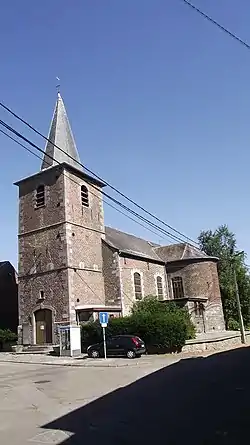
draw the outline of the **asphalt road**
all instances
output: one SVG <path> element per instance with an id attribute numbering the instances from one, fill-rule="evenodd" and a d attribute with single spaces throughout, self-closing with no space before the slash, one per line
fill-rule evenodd
<path id="1" fill-rule="evenodd" d="M 179 445 L 187 444 L 198 445 L 237 445 L 249 443 L 250 431 L 250 348 L 246 347 L 202 358 L 185 359 L 155 371 L 157 364 L 116 368 L 66 368 L 38 365 L 0 364 L 0 444 L 23 445 L 38 443 L 73 445 L 87 444 L 120 445 L 156 444 Z"/>
<path id="2" fill-rule="evenodd" d="M 101 367 L 101 361 L 95 364 L 99 367 L 76 367 L 54 366 L 38 364 L 6 363 L 0 362 L 0 445 L 23 445 L 34 443 L 61 444 L 75 433 L 70 431 L 45 427 L 48 423 L 60 418 L 77 409 L 105 396 L 109 393 L 125 386 L 153 372 L 163 365 L 161 360 L 152 360 L 145 358 L 141 360 L 139 365 L 134 361 L 128 361 L 129 366 L 118 367 Z"/>

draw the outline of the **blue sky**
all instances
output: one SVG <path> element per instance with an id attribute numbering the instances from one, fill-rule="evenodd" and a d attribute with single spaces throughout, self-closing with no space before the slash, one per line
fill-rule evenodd
<path id="1" fill-rule="evenodd" d="M 224 222 L 236 233 L 239 247 L 250 253 L 248 192 L 250 188 L 249 166 L 250 162 L 250 52 L 191 10 L 180 0 L 73 0 L 45 0 L 41 2 L 10 0 L 1 4 L 1 17 L 0 38 L 1 42 L 0 99 L 43 133 L 47 134 L 56 98 L 56 76 L 61 77 L 61 91 L 69 116 L 82 162 L 152 212 L 192 238 L 196 238 L 202 229 L 214 229 Z M 0 134 L 1 161 L 0 190 L 1 213 L 0 224 L 0 260 L 10 260 L 16 267 L 17 261 L 18 201 L 17 190 L 13 182 L 40 169 L 40 161 Z M 250 43 L 250 30 L 249 26 L 250 6 L 248 0 L 193 0 L 195 4 Z M 157 241 L 161 239 L 106 206 L 105 211 L 105 224 Z M 24 132 L 44 149 L 44 142 L 0 109 L 0 117 Z"/>

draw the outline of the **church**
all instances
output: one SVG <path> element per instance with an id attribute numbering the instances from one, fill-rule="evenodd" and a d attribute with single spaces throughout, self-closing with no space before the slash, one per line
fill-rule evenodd
<path id="1" fill-rule="evenodd" d="M 102 192 L 105 184 L 86 173 L 82 167 L 62 97 L 58 92 L 56 104 L 40 171 L 15 183 L 19 190 L 19 231 L 18 236 L 19 252 L 18 275 L 19 342 L 25 345 L 52 344 L 57 343 L 57 332 L 60 325 L 73 325 L 97 319 L 99 311 L 108 311 L 111 318 L 128 315 L 134 303 L 149 295 L 154 295 L 165 304 L 171 300 L 188 309 L 198 332 L 220 331 L 225 329 L 217 269 L 217 258 L 210 257 L 188 243 L 162 246 L 109 227 L 105 227 Z"/>

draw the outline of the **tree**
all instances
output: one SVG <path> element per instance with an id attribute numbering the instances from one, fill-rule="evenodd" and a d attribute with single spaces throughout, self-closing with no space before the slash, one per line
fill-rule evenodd
<path id="1" fill-rule="evenodd" d="M 235 234 L 228 229 L 227 225 L 221 225 L 213 232 L 210 230 L 201 232 L 198 238 L 201 249 L 210 256 L 214 256 L 219 258 L 218 267 L 219 280 L 226 327 L 228 329 L 235 329 L 239 328 L 238 321 L 237 304 L 235 294 L 235 287 L 233 273 L 233 267 L 235 268 L 239 289 L 243 318 L 246 326 L 250 324 L 250 315 L 249 311 L 250 303 L 250 278 L 244 262 L 246 254 L 237 250 L 237 244 Z"/>

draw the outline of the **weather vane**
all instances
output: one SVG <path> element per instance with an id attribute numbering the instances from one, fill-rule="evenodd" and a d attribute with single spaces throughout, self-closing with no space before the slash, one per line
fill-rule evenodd
<path id="1" fill-rule="evenodd" d="M 60 78 L 58 77 L 56 77 L 57 83 L 56 87 L 57 89 L 58 94 L 60 91 Z"/>

